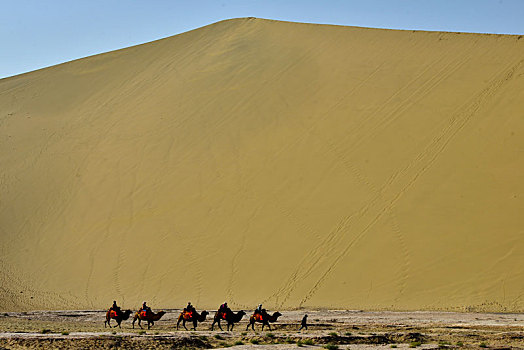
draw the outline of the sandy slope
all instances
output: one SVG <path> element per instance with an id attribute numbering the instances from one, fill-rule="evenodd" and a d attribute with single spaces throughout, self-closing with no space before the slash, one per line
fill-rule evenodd
<path id="1" fill-rule="evenodd" d="M 380 309 L 434 309 L 524 311 L 524 39 L 514 36 L 380 30 L 290 23 L 253 19 L 237 19 L 219 23 L 159 41 L 83 59 L 18 76 L 0 80 L 0 310 L 103 308 L 116 299 L 127 307 L 136 307 L 145 299 L 154 307 L 179 307 L 189 300 L 198 306 L 212 308 L 227 299 L 234 307 L 250 307 L 261 301 L 270 308 L 325 307 Z"/>

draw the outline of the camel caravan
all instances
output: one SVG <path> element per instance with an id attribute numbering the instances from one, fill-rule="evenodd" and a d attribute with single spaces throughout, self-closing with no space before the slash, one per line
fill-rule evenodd
<path id="1" fill-rule="evenodd" d="M 221 321 L 224 321 L 227 325 L 227 331 L 232 331 L 236 323 L 239 323 L 246 314 L 246 312 L 241 310 L 235 313 L 228 306 L 225 301 L 214 314 L 211 330 L 217 325 L 220 330 L 222 330 Z M 189 330 L 186 326 L 186 322 L 192 324 L 192 330 L 196 330 L 198 323 L 204 322 L 210 313 L 204 310 L 199 314 L 190 302 L 188 304 L 178 316 L 176 327 L 178 331 L 181 322 L 185 330 Z M 138 319 L 138 326 L 142 329 L 141 321 L 147 322 L 147 328 L 150 329 L 156 321 L 160 320 L 166 313 L 165 311 L 153 312 L 149 306 L 144 302 L 142 306 L 134 315 L 132 323 L 133 329 Z M 246 332 L 250 327 L 253 331 L 255 323 L 262 323 L 262 331 L 266 325 L 271 330 L 270 323 L 276 322 L 281 313 L 276 312 L 271 315 L 267 313 L 266 309 L 262 308 L 262 304 L 260 304 L 249 318 Z M 104 323 L 104 327 L 108 326 L 112 328 L 110 321 L 114 320 L 120 329 L 122 321 L 128 320 L 133 311 L 129 310 L 122 311 L 117 305 L 115 300 L 113 304 L 106 313 L 106 318 Z"/>

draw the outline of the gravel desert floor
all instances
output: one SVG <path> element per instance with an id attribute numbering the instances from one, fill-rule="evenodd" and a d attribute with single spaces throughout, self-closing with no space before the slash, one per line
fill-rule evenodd
<path id="1" fill-rule="evenodd" d="M 524 315 L 518 314 L 424 312 L 377 312 L 338 310 L 313 310 L 285 311 L 271 329 L 261 330 L 260 324 L 255 326 L 256 331 L 246 331 L 247 317 L 234 327 L 234 331 L 218 330 L 211 331 L 212 315 L 204 322 L 199 324 L 196 331 L 176 330 L 176 321 L 180 310 L 167 310 L 167 314 L 150 329 L 140 329 L 137 324 L 132 329 L 132 320 L 123 321 L 122 328 L 104 328 L 105 311 L 39 311 L 19 313 L 3 313 L 0 317 L 0 349 L 19 349 L 23 348 L 48 349 L 93 349 L 127 348 L 146 349 L 221 348 L 278 350 L 299 348 L 320 349 L 370 349 L 409 348 L 432 349 L 457 348 L 524 349 Z M 300 320 L 308 313 L 308 330 L 298 331 Z"/>

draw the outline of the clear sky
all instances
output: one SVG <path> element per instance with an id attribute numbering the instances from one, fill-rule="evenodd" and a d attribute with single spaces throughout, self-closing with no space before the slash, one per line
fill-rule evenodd
<path id="1" fill-rule="evenodd" d="M 289 21 L 383 28 L 514 34 L 524 34 L 524 0 L 295 0 L 0 0 L 0 78 L 10 76 L 83 57 L 151 41 L 190 30 L 225 19 L 248 16 Z"/>

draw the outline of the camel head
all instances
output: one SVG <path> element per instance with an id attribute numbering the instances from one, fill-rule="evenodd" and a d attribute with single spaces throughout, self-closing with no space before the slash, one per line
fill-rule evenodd
<path id="1" fill-rule="evenodd" d="M 283 315 L 279 312 L 275 312 L 273 315 L 273 316 L 275 319 Z"/>
<path id="2" fill-rule="evenodd" d="M 209 313 L 210 312 L 208 312 L 205 310 L 201 312 L 201 317 L 205 318 Z"/>
<path id="3" fill-rule="evenodd" d="M 125 310 L 122 315 L 122 319 L 125 320 L 127 320 L 130 316 L 132 312 L 131 310 Z"/>
<path id="4" fill-rule="evenodd" d="M 243 310 L 240 311 L 236 314 L 243 317 L 245 314 L 246 316 L 246 312 Z"/>
<path id="5" fill-rule="evenodd" d="M 166 314 L 166 312 L 164 311 L 160 311 L 156 314 L 161 317 L 162 316 Z"/>

